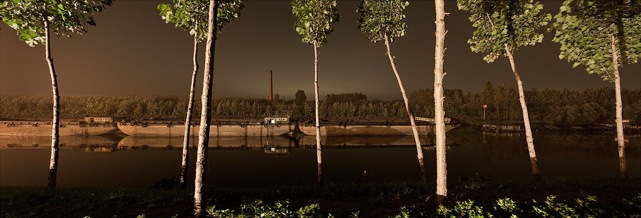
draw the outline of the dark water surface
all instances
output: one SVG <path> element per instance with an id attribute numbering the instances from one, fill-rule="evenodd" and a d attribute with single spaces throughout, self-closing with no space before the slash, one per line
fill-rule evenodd
<path id="1" fill-rule="evenodd" d="M 158 181 L 168 178 L 177 181 L 179 176 L 182 138 L 151 138 L 112 136 L 97 136 L 93 137 L 61 137 L 61 146 L 58 179 L 59 186 L 151 187 Z M 224 187 L 251 187 L 308 184 L 316 182 L 315 138 L 306 136 L 296 142 L 284 137 L 263 138 L 255 137 L 224 137 L 211 139 L 208 166 L 208 184 Z M 355 137 L 323 138 L 323 157 L 326 182 L 349 183 L 419 180 L 419 171 L 412 136 L 406 137 Z M 530 179 L 530 168 L 524 134 L 507 135 L 487 134 L 471 131 L 455 131 L 448 133 L 448 181 L 455 182 L 462 178 L 526 180 Z M 619 178 L 619 159 L 614 135 L 535 134 L 534 139 L 542 175 L 549 178 L 586 179 Z M 45 186 L 47 182 L 50 148 L 50 138 L 17 138 L 5 137 L 0 139 L 0 186 Z M 641 136 L 628 136 L 626 159 L 630 177 L 641 177 Z M 434 138 L 426 137 L 421 140 L 427 144 L 424 149 L 430 179 L 435 177 L 435 155 L 432 145 Z M 190 181 L 192 181 L 196 149 L 190 149 Z"/>

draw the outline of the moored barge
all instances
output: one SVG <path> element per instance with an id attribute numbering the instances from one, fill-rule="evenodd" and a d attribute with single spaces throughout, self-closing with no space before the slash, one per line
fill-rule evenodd
<path id="1" fill-rule="evenodd" d="M 289 121 L 289 117 L 266 117 L 264 121 L 255 120 L 247 121 L 212 121 L 210 124 L 210 137 L 225 136 L 249 136 L 253 137 L 272 136 L 277 136 L 286 134 L 294 130 L 295 126 Z M 184 123 L 180 122 L 156 121 L 134 121 L 130 122 L 122 122 L 117 125 L 119 130 L 130 136 L 162 136 L 171 137 L 184 136 Z M 199 124 L 192 123 L 191 126 L 190 136 L 198 136 Z"/>

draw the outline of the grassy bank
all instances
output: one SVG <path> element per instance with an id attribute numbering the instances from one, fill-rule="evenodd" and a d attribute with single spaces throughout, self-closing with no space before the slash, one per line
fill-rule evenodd
<path id="1" fill-rule="evenodd" d="M 618 216 L 641 215 L 641 179 L 636 178 L 625 181 L 616 179 L 606 180 L 575 181 L 571 180 L 547 180 L 522 182 L 486 180 L 479 179 L 456 183 L 450 187 L 447 208 L 437 209 L 434 195 L 434 184 L 430 183 L 424 184 L 415 182 L 379 184 L 332 184 L 304 186 L 291 186 L 254 189 L 238 189 L 214 188 L 208 191 L 209 197 L 208 204 L 216 207 L 209 212 L 221 214 L 244 214 L 273 212 L 282 215 L 294 215 L 298 212 L 313 215 L 348 217 L 356 214 L 360 217 L 385 217 L 408 213 L 411 217 L 422 216 L 436 216 L 438 211 L 442 214 L 457 215 L 492 212 L 505 215 L 506 211 L 493 209 L 497 206 L 497 199 L 503 199 L 501 204 L 505 204 L 505 198 L 509 198 L 522 215 L 541 215 L 536 212 L 535 208 L 553 215 L 577 213 L 590 209 L 595 215 L 613 215 Z M 190 217 L 192 210 L 192 192 L 169 189 L 136 189 L 84 187 L 62 188 L 51 191 L 44 188 L 2 187 L 0 191 L 1 217 L 81 217 L 85 216 L 98 217 L 135 217 L 144 213 L 148 217 Z"/>

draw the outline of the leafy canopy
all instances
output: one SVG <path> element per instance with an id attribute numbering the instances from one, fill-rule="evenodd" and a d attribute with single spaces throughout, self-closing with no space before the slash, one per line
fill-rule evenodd
<path id="1" fill-rule="evenodd" d="M 312 44 L 316 41 L 318 48 L 328 41 L 327 40 L 328 35 L 333 32 L 332 23 L 338 22 L 340 16 L 338 12 L 336 0 L 293 0 L 292 5 L 292 13 L 296 19 L 294 26 L 295 31 L 303 37 L 301 42 Z"/>
<path id="2" fill-rule="evenodd" d="M 543 41 L 543 34 L 535 32 L 541 27 L 546 26 L 551 19 L 551 14 L 541 13 L 543 5 L 537 1 L 533 0 L 457 0 L 457 5 L 459 9 L 471 13 L 469 19 L 475 29 L 472 36 L 468 41 L 473 52 L 488 54 L 483 58 L 488 63 L 492 62 L 501 56 L 506 57 L 505 47 L 506 43 L 511 52 L 516 51 L 518 47 L 525 46 L 532 46 Z"/>
<path id="3" fill-rule="evenodd" d="M 84 34 L 88 25 L 96 25 L 92 14 L 95 12 L 100 12 L 107 6 L 112 4 L 113 0 L 9 0 L 0 3 L 0 15 L 5 23 L 12 28 L 16 30 L 20 40 L 25 41 L 28 45 L 32 47 L 45 42 L 45 20 L 46 20 L 50 30 L 54 32 L 56 35 L 70 37 L 71 33 Z"/>
<path id="4" fill-rule="evenodd" d="M 605 80 L 613 80 L 614 68 L 612 58 L 611 35 L 616 37 L 615 45 L 619 56 L 619 65 L 636 63 L 641 55 L 641 0 L 633 0 L 605 1 L 601 0 L 565 0 L 556 16 L 551 30 L 555 31 L 554 42 L 561 44 L 559 58 L 573 63 L 573 68 L 583 64 L 589 74 L 598 74 Z"/>
<path id="5" fill-rule="evenodd" d="M 169 22 L 174 23 L 176 27 L 184 30 L 189 31 L 190 35 L 195 35 L 200 42 L 206 38 L 208 29 L 208 22 L 209 0 L 173 0 L 173 4 L 162 4 L 158 5 L 158 9 L 163 20 L 169 23 Z M 239 17 L 244 6 L 241 0 L 219 0 L 219 4 L 217 16 L 217 29 L 220 33 L 224 25 Z"/>
<path id="6" fill-rule="evenodd" d="M 396 38 L 404 36 L 407 26 L 404 20 L 406 16 L 403 12 L 405 8 L 409 5 L 409 2 L 405 0 L 362 0 L 357 10 L 360 15 L 358 22 L 358 29 L 362 31 L 367 37 L 371 41 L 375 43 L 384 39 L 386 34 L 391 42 Z"/>

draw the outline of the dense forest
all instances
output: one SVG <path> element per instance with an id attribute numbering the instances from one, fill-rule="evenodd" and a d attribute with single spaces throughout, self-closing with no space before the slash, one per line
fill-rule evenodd
<path id="1" fill-rule="evenodd" d="M 563 125 L 579 125 L 609 123 L 614 123 L 614 89 L 608 88 L 577 90 L 530 90 L 526 92 L 531 118 L 533 122 Z M 61 101 L 61 114 L 63 119 L 81 118 L 85 116 L 108 116 L 126 119 L 171 119 L 180 120 L 184 119 L 188 99 L 184 97 L 150 96 L 62 96 Z M 494 123 L 521 123 L 522 119 L 516 89 L 502 84 L 495 85 L 488 82 L 479 93 L 465 92 L 459 89 L 445 90 L 446 99 L 445 104 L 446 116 L 465 123 L 477 124 L 483 122 L 483 109 L 482 105 L 486 104 L 486 121 Z M 344 94 L 329 94 L 321 101 L 320 110 L 321 118 L 329 120 L 391 120 L 402 121 L 408 119 L 401 100 L 384 101 L 380 100 L 368 100 L 365 94 L 357 93 L 346 93 Z M 214 99 L 212 113 L 215 119 L 259 119 L 266 115 L 276 113 L 288 113 L 294 118 L 305 120 L 313 118 L 313 101 L 307 99 L 304 92 L 298 91 L 295 99 L 285 100 L 275 96 L 273 105 L 266 99 L 232 98 Z M 0 101 L 0 119 L 49 119 L 51 115 L 51 100 L 49 96 L 1 96 Z M 433 117 L 433 90 L 417 90 L 409 94 L 412 109 L 418 117 Z M 622 93 L 624 108 L 624 118 L 638 124 L 641 120 L 641 89 L 631 90 L 624 89 Z M 200 103 L 196 101 L 195 114 L 199 114 Z"/>

